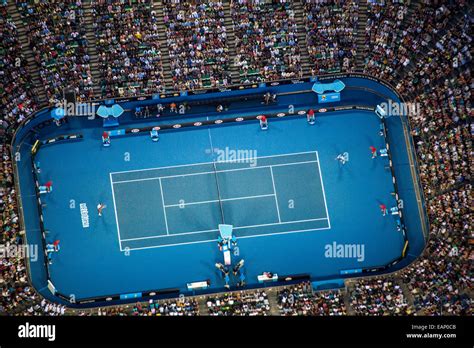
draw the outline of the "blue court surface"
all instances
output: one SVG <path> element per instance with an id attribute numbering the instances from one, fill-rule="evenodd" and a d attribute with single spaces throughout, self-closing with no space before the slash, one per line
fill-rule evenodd
<path id="1" fill-rule="evenodd" d="M 385 148 L 386 140 L 381 134 L 381 120 L 372 110 L 344 109 L 338 111 L 317 113 L 315 125 L 308 124 L 305 116 L 276 117 L 269 120 L 269 128 L 263 132 L 256 120 L 161 131 L 159 141 L 152 142 L 148 133 L 113 137 L 109 147 L 102 146 L 101 137 L 103 130 L 97 120 L 71 119 L 67 125 L 60 127 L 52 125 L 40 130 L 41 139 L 67 134 L 81 133 L 82 139 L 43 144 L 33 160 L 42 167 L 36 178 L 41 183 L 53 181 L 53 192 L 40 195 L 46 244 L 60 239 L 61 250 L 54 254 L 46 275 L 42 263 L 30 263 L 33 281 L 42 293 L 54 290 L 68 298 L 86 299 L 116 295 L 126 299 L 140 297 L 143 292 L 152 291 L 189 294 L 187 283 L 209 281 L 209 288 L 203 292 L 224 290 L 225 282 L 215 264 L 224 262 L 223 253 L 218 249 L 219 224 L 231 224 L 238 244 L 232 252 L 232 263 L 245 259 L 246 287 L 262 286 L 257 277 L 265 272 L 272 272 L 284 279 L 304 275 L 316 282 L 361 275 L 362 270 L 390 271 L 390 264 L 404 253 L 405 239 L 398 226 L 400 216 L 389 213 L 383 216 L 378 206 L 385 204 L 389 210 L 396 206 L 394 182 L 388 156 L 372 158 L 369 147 Z M 395 122 L 389 119 L 400 144 L 392 149 L 400 176 L 398 186 L 409 215 L 405 219 L 412 242 L 407 257 L 413 260 L 422 248 L 420 223 L 403 134 Z M 19 167 L 21 175 L 21 190 L 27 235 L 30 242 L 41 236 L 30 163 L 22 162 Z M 305 111 L 317 101 L 316 96 L 310 92 L 282 94 L 272 112 L 285 111 L 292 102 Z M 267 108 L 250 100 L 247 104 L 240 103 L 225 116 L 257 115 Z M 217 118 L 217 114 L 201 112 L 198 105 L 195 114 L 155 120 L 156 124 Z M 26 159 L 35 140 L 26 138 L 19 146 Z M 349 152 L 349 162 L 342 164 L 335 157 L 344 152 Z M 230 285 L 234 290 L 238 279 L 231 273 Z M 348 94 L 343 97 L 352 104 L 359 99 Z M 97 210 L 99 202 L 106 206 L 99 217 Z M 140 127 L 137 120 L 125 127 Z M 337 251 L 346 247 L 344 255 Z"/>
<path id="2" fill-rule="evenodd" d="M 348 111 L 336 115 L 321 116 L 315 126 L 309 126 L 305 119 L 287 119 L 274 122 L 267 131 L 261 131 L 257 123 L 164 133 L 158 143 L 151 143 L 148 137 L 114 138 L 111 148 L 104 148 L 97 142 L 100 132 L 87 129 L 84 141 L 43 147 L 36 157 L 42 168 L 41 178 L 54 180 L 54 192 L 45 197 L 44 218 L 54 238 L 61 239 L 61 252 L 54 257 L 50 270 L 56 288 L 80 298 L 115 293 L 126 293 L 151 289 L 185 287 L 187 282 L 209 279 L 214 286 L 222 288 L 224 284 L 213 264 L 223 261 L 217 246 L 218 224 L 222 222 L 219 200 L 222 204 L 225 223 L 234 224 L 240 255 L 246 262 L 247 278 L 255 283 L 258 274 L 269 271 L 281 274 L 311 273 L 322 277 L 337 276 L 341 270 L 382 265 L 400 255 L 403 244 L 402 234 L 397 231 L 395 219 L 390 216 L 383 217 L 378 209 L 379 202 L 390 202 L 393 186 L 391 174 L 385 167 L 384 158 L 371 159 L 369 145 L 381 146 L 383 141 L 379 135 L 379 120 L 372 112 Z M 365 244 L 364 260 L 325 257 L 325 245 L 340 244 Z M 215 149 L 254 150 L 257 154 L 254 163 L 217 163 L 214 171 Z M 82 226 L 79 208 L 69 209 L 71 198 L 78 205 L 84 203 L 88 208 L 89 227 Z M 334 159 L 342 151 L 350 151 L 350 162 L 343 166 Z M 97 217 L 96 206 L 100 202 L 107 205 L 101 218 Z M 220 190 L 220 198 L 217 190 L 216 177 Z"/>

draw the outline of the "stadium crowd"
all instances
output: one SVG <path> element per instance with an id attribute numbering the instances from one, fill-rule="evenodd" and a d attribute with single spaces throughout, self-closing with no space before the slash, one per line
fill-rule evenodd
<path id="1" fill-rule="evenodd" d="M 354 1 L 335 1 L 331 0 L 314 2 L 316 1 L 308 0 L 305 3 L 305 20 L 307 47 L 311 62 L 311 67 L 312 75 L 350 71 L 354 68 L 356 52 L 356 43 L 355 39 L 358 21 L 358 2 Z"/>
<path id="2" fill-rule="evenodd" d="M 138 303 L 133 307 L 132 311 L 132 315 L 145 316 L 192 316 L 199 315 L 199 309 L 198 304 L 195 300 L 186 298 L 181 299 L 165 301 L 159 301 L 149 300 L 146 306 L 142 306 L 142 304 Z"/>
<path id="3" fill-rule="evenodd" d="M 0 93 L 1 97 L 0 140 L 0 153 L 1 157 L 0 170 L 0 284 L 1 293 L 0 304 L 0 314 L 21 312 L 28 313 L 25 308 L 38 301 L 38 297 L 28 283 L 25 264 L 24 254 L 11 252 L 24 244 L 23 236 L 20 229 L 16 192 L 13 177 L 14 173 L 9 142 L 18 125 L 37 109 L 37 99 L 34 86 L 26 68 L 26 60 L 22 53 L 22 48 L 18 38 L 17 28 L 14 22 L 7 12 L 7 4 L 3 2 L 0 6 L 0 35 L 1 39 L 0 54 Z"/>
<path id="4" fill-rule="evenodd" d="M 16 5 L 26 25 L 29 44 L 34 56 L 35 61 L 39 69 L 41 80 L 44 86 L 50 104 L 55 104 L 62 99 L 62 95 L 64 87 L 73 87 L 79 100 L 90 100 L 93 96 L 93 84 L 90 66 L 90 57 L 87 51 L 86 29 L 84 23 L 84 12 L 81 1 L 69 1 L 60 2 L 50 2 L 40 1 L 36 2 L 26 1 L 17 1 Z"/>
<path id="5" fill-rule="evenodd" d="M 314 291 L 310 282 L 304 282 L 296 285 L 284 288 L 278 292 L 277 297 L 279 311 L 281 315 L 286 316 L 308 315 L 317 316 L 335 316 L 346 315 L 347 313 L 342 292 L 340 291 L 326 291 L 316 292 Z"/>
<path id="6" fill-rule="evenodd" d="M 414 26 L 405 31 L 402 25 L 407 14 L 408 8 L 403 2 L 383 3 L 385 2 L 368 2 L 368 6 L 367 21 L 365 29 L 365 44 L 368 53 L 365 59 L 365 68 L 366 72 L 373 75 L 376 74 L 381 78 L 388 79 L 392 79 L 393 72 L 406 65 L 411 61 L 405 54 L 411 53 L 411 51 L 406 49 L 407 39 L 409 33 L 413 33 L 413 29 L 417 29 L 416 13 L 412 18 L 414 19 Z M 408 42 L 415 48 L 418 47 L 412 42 Z M 415 40 L 422 36 L 414 35 Z M 396 56 L 399 52 L 400 56 Z"/>
<path id="7" fill-rule="evenodd" d="M 372 316 L 395 315 L 409 315 L 413 313 L 413 309 L 409 305 L 401 287 L 395 280 L 388 278 L 374 278 L 376 279 L 358 280 L 354 282 L 353 287 L 349 287 L 350 301 L 350 305 L 354 310 L 356 315 L 368 315 Z"/>
<path id="8" fill-rule="evenodd" d="M 264 290 L 259 291 L 247 292 L 244 291 L 229 293 L 207 297 L 206 304 L 209 314 L 213 316 L 252 316 L 267 315 L 270 310 L 270 306 L 267 294 Z"/>
<path id="9" fill-rule="evenodd" d="M 184 1 L 166 0 L 164 8 L 164 21 L 167 31 L 167 40 L 173 78 L 173 89 L 178 90 L 189 90 L 225 86 L 231 83 L 231 75 L 229 69 L 229 63 L 228 46 L 223 3 L 219 1 L 202 2 L 194 3 Z"/>
<path id="10" fill-rule="evenodd" d="M 471 161 L 473 151 L 472 144 L 472 122 L 471 97 L 472 81 L 469 73 L 466 71 L 456 78 L 451 78 L 434 90 L 429 101 L 421 94 L 418 99 L 426 104 L 420 117 L 412 119 L 414 126 L 413 131 L 420 163 L 420 176 L 424 190 L 428 197 L 428 213 L 431 226 L 430 236 L 424 259 L 415 266 L 410 266 L 403 274 L 404 281 L 409 285 L 415 298 L 416 308 L 427 314 L 443 313 L 466 314 L 470 312 L 471 301 L 467 295 L 473 280 L 469 272 L 472 255 L 469 245 L 473 243 L 470 229 L 473 222 L 472 208 Z"/>
<path id="11" fill-rule="evenodd" d="M 472 40 L 470 26 L 471 18 L 468 14 L 466 1 L 462 0 L 454 3 L 448 0 L 422 1 L 413 5 L 411 15 L 408 15 L 408 2 L 404 1 L 382 2 L 368 2 L 368 8 L 365 39 L 365 44 L 368 50 L 364 66 L 364 72 L 392 82 L 403 95 L 414 97 L 420 93 L 420 89 L 429 88 L 434 80 L 453 72 L 471 61 L 472 57 L 469 48 Z"/>
<path id="12" fill-rule="evenodd" d="M 470 76 L 463 74 L 457 78 L 449 79 L 441 86 L 428 95 L 421 94 L 416 98 L 416 102 L 423 105 L 418 115 L 411 118 L 412 128 L 412 134 L 417 147 L 418 157 L 420 161 L 420 176 L 424 190 L 429 195 L 469 181 L 471 168 L 469 158 L 472 154 L 472 142 L 470 138 L 471 131 L 469 119 L 472 115 L 470 103 L 472 82 Z"/>
<path id="13" fill-rule="evenodd" d="M 161 55 L 157 14 L 152 10 L 152 1 L 148 0 L 137 1 L 133 4 L 118 0 L 107 1 L 103 0 L 93 0 L 91 7 L 93 18 L 93 28 L 95 32 L 97 52 L 99 61 L 101 97 L 130 96 L 156 93 L 164 91 L 162 59 Z"/>
<path id="14" fill-rule="evenodd" d="M 12 135 L 16 126 L 38 108 L 38 99 L 36 95 L 36 89 L 26 67 L 27 62 L 22 52 L 22 47 L 18 37 L 18 33 L 16 25 L 7 11 L 6 4 L 0 5 L 0 31 L 1 41 L 0 52 L 1 56 L 0 67 L 0 77 L 1 115 L 1 121 L 0 136 Z"/>
<path id="15" fill-rule="evenodd" d="M 410 3 L 401 1 L 369 3 L 365 38 L 369 53 L 363 71 L 395 83 L 398 91 L 424 107 L 410 121 L 419 162 L 420 177 L 426 197 L 430 224 L 430 238 L 424 254 L 413 265 L 391 277 L 359 280 L 349 287 L 349 309 L 344 305 L 343 293 L 336 291 L 314 293 L 307 282 L 280 290 L 277 297 L 278 309 L 281 315 L 345 315 L 351 308 L 357 315 L 472 314 L 471 286 L 472 238 L 470 227 L 473 223 L 471 174 L 472 166 L 472 80 L 470 66 L 472 55 L 471 16 L 465 11 L 466 1 L 434 1 L 424 0 L 409 14 Z M 93 98 L 90 60 L 84 22 L 84 8 L 81 1 L 51 2 L 16 1 L 30 40 L 29 45 L 40 72 L 42 86 L 34 86 L 23 55 L 16 25 L 7 12 L 7 2 L 0 3 L 0 69 L 1 116 L 0 131 L 1 172 L 0 177 L 0 238 L 2 250 L 25 243 L 20 224 L 9 141 L 17 126 L 39 107 L 36 88 L 43 87 L 50 103 L 57 101 L 64 87 L 73 86 L 80 100 Z M 140 1 L 131 6 L 119 1 L 93 1 L 92 8 L 101 79 L 100 84 L 102 96 L 133 95 L 163 91 L 164 86 L 157 18 L 148 1 Z M 174 89 L 189 89 L 231 84 L 227 47 L 230 43 L 222 20 L 224 11 L 220 2 L 200 5 L 166 1 L 165 17 Z M 240 83 L 296 77 L 302 73 L 294 14 L 291 3 L 255 3 L 241 0 L 232 2 L 231 9 L 237 54 L 234 60 L 240 71 Z M 314 74 L 333 71 L 348 71 L 353 68 L 355 51 L 354 36 L 357 2 L 326 1 L 305 3 L 305 23 L 310 57 Z M 0 261 L 0 314 L 37 315 L 61 315 L 70 313 L 66 307 L 50 303 L 35 292 L 28 282 L 24 257 L 1 254 Z M 263 290 L 208 296 L 206 305 L 210 315 L 264 315 L 270 312 L 269 298 Z M 187 298 L 183 303 L 178 300 L 156 301 L 131 307 L 114 307 L 91 312 L 81 311 L 80 315 L 192 315 L 200 313 L 195 301 Z M 402 290 L 405 284 L 412 298 L 407 298 Z M 190 50 L 182 50 L 185 41 Z"/>
<path id="16" fill-rule="evenodd" d="M 234 25 L 236 53 L 234 64 L 239 69 L 240 83 L 248 83 L 266 80 L 272 80 L 292 78 L 301 76 L 302 72 L 300 52 L 297 37 L 297 26 L 291 2 L 259 2 L 241 0 L 231 2 L 231 15 Z"/>

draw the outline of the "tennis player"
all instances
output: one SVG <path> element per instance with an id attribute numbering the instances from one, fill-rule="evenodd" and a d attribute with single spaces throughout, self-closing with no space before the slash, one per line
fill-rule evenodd
<path id="1" fill-rule="evenodd" d="M 372 156 L 372 160 L 373 159 L 377 157 L 377 150 L 374 146 L 370 146 L 369 148 L 371 152 Z"/>
<path id="2" fill-rule="evenodd" d="M 177 112 L 177 107 L 176 102 L 175 104 L 174 102 L 170 104 L 170 112 L 172 112 L 177 113 L 178 111 Z"/>
<path id="3" fill-rule="evenodd" d="M 308 110 L 306 114 L 307 118 L 307 121 L 310 125 L 314 125 L 315 123 L 315 111 L 313 109 L 309 109 L 311 110 Z"/>
<path id="4" fill-rule="evenodd" d="M 344 165 L 345 164 L 347 160 L 345 155 L 341 153 L 342 154 L 340 154 L 334 159 L 337 160 L 342 164 Z"/>
<path id="5" fill-rule="evenodd" d="M 44 185 L 46 188 L 47 192 L 51 192 L 53 182 L 51 181 L 49 181 L 44 184 Z"/>
<path id="6" fill-rule="evenodd" d="M 98 215 L 101 216 L 102 216 L 102 210 L 106 208 L 106 205 L 102 203 L 100 203 L 97 205 Z"/>
<path id="7" fill-rule="evenodd" d="M 60 240 L 56 240 L 53 243 L 54 249 L 57 253 L 60 249 Z"/>

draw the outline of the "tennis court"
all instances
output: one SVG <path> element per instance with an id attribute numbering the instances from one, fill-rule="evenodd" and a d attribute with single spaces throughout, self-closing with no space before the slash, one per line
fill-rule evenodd
<path id="1" fill-rule="evenodd" d="M 372 158 L 368 147 L 385 148 L 386 140 L 380 133 L 381 119 L 371 110 L 360 109 L 320 110 L 313 125 L 298 110 L 316 106 L 316 96 L 310 93 L 293 93 L 279 96 L 278 105 L 272 106 L 269 130 L 262 130 L 255 116 L 268 111 L 264 104 L 240 103 L 230 105 L 226 115 L 212 113 L 211 107 L 196 106 L 190 115 L 139 122 L 130 118 L 108 148 L 101 143 L 101 120 L 71 119 L 66 129 L 52 124 L 41 130 L 43 140 L 79 133 L 81 138 L 51 142 L 42 146 L 33 159 L 42 169 L 37 175 L 39 185 L 52 180 L 55 190 L 40 196 L 40 208 L 30 161 L 20 161 L 21 194 L 29 243 L 50 243 L 60 239 L 61 251 L 52 255 L 52 264 L 32 263 L 33 275 L 43 293 L 50 293 L 46 279 L 50 279 L 57 292 L 68 298 L 72 295 L 85 304 L 109 300 L 117 301 L 149 296 L 174 296 L 189 292 L 189 283 L 207 281 L 210 287 L 202 292 L 224 290 L 225 282 L 215 264 L 226 262 L 219 243 L 219 224 L 232 225 L 238 253 L 232 253 L 231 262 L 245 261 L 246 287 L 262 286 L 258 277 L 264 272 L 276 273 L 281 281 L 301 276 L 316 281 L 339 279 L 368 270 L 384 270 L 399 259 L 404 249 L 404 235 L 397 227 L 399 215 L 382 215 L 378 206 L 383 203 L 390 209 L 397 206 L 389 157 Z M 417 212 L 403 132 L 397 119 L 389 118 L 391 134 L 397 137 L 391 150 L 399 165 L 398 191 L 408 212 Z M 149 124 L 164 126 L 179 122 L 170 129 L 160 130 L 159 141 L 151 141 L 148 131 L 136 131 Z M 357 99 L 373 105 L 379 101 L 365 99 L 366 93 L 350 90 L 346 98 L 351 105 Z M 363 256 L 338 255 L 339 247 L 363 247 Z M 411 214 L 405 221 L 409 230 L 418 233 L 421 224 Z M 22 158 L 30 158 L 32 140 L 21 145 Z M 350 161 L 344 165 L 335 160 L 338 153 L 350 153 Z M 288 104 L 298 104 L 295 113 L 284 117 Z M 280 90 L 299 90 L 307 87 L 292 84 Z M 100 204 L 107 206 L 100 217 L 96 209 Z M 238 279 L 232 278 L 230 284 L 233 289 Z M 41 222 L 47 232 L 40 234 Z M 417 255 L 411 248 L 407 256 Z"/>
<path id="2" fill-rule="evenodd" d="M 224 223 L 233 224 L 236 238 L 248 238 L 268 235 L 296 233 L 329 229 L 330 225 L 318 153 L 314 151 L 244 159 L 235 161 L 202 163 L 110 173 L 118 236 L 121 250 L 132 250 L 216 241 L 218 234 L 217 224 Z"/>

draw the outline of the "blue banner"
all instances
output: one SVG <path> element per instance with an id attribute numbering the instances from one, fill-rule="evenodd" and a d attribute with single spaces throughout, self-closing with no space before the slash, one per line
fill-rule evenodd
<path id="1" fill-rule="evenodd" d="M 142 293 L 140 292 L 136 293 L 124 294 L 120 295 L 120 299 L 124 300 L 129 299 L 138 298 L 142 297 Z"/>
<path id="2" fill-rule="evenodd" d="M 351 269 L 347 270 L 341 270 L 340 273 L 341 275 L 345 275 L 354 274 L 362 273 L 362 269 Z"/>

